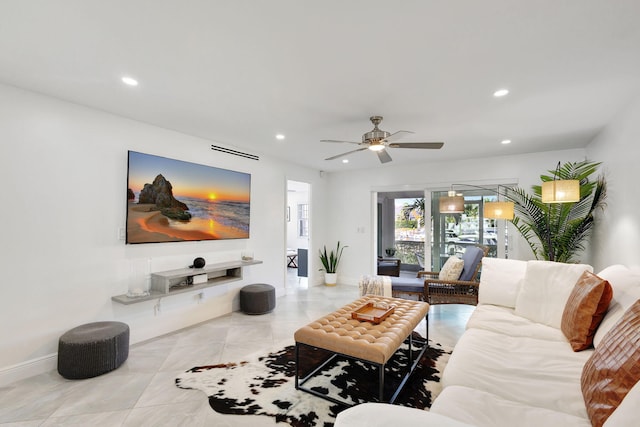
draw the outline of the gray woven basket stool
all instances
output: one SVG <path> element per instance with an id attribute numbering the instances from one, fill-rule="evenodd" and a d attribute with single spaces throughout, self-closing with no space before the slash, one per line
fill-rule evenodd
<path id="1" fill-rule="evenodd" d="M 115 370 L 127 359 L 129 351 L 129 327 L 126 323 L 111 321 L 105 321 L 81 325 L 66 332 L 59 338 L 58 355 L 58 373 L 68 379 L 81 379 L 94 377 Z"/>
<path id="2" fill-rule="evenodd" d="M 240 306 L 242 311 L 247 314 L 264 314 L 272 311 L 275 307 L 275 289 L 272 285 L 266 284 L 252 284 L 243 287 L 240 291 Z"/>

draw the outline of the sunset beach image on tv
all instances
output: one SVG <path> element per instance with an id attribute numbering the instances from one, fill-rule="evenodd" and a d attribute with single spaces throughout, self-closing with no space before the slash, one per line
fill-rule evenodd
<path id="1" fill-rule="evenodd" d="M 126 242 L 131 244 L 188 241 L 234 239 L 249 238 L 251 174 L 244 173 L 147 154 L 129 151 L 128 157 Z"/>

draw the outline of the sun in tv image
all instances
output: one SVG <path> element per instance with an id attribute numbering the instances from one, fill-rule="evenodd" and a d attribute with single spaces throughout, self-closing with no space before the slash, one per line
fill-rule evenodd
<path id="1" fill-rule="evenodd" d="M 251 174 L 244 173 L 147 154 L 128 151 L 127 211 L 127 243 L 149 243 L 249 238 Z"/>

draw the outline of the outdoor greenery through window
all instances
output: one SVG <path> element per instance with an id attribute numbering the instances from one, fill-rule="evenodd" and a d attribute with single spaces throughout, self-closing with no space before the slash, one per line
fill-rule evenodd
<path id="1" fill-rule="evenodd" d="M 396 257 L 401 259 L 403 264 L 412 264 L 422 266 L 424 265 L 424 243 L 425 239 L 424 198 L 415 198 L 411 199 L 399 198 L 395 200 L 395 245 Z"/>
<path id="2" fill-rule="evenodd" d="M 298 233 L 299 237 L 307 237 L 309 234 L 308 226 L 309 224 L 309 211 L 308 204 L 298 204 Z"/>
<path id="3" fill-rule="evenodd" d="M 402 261 L 402 271 L 418 270 L 439 271 L 448 258 L 452 255 L 462 256 L 468 246 L 481 244 L 489 248 L 489 257 L 508 257 L 507 248 L 507 226 L 504 220 L 484 218 L 484 202 L 498 201 L 496 190 L 488 189 L 463 189 L 465 202 L 464 213 L 439 213 L 439 202 L 441 197 L 447 196 L 447 191 L 435 191 L 431 193 L 430 208 L 430 216 L 425 216 L 425 198 L 420 196 L 418 192 L 401 194 L 388 193 L 379 199 L 382 206 L 388 206 L 386 215 L 379 211 L 379 215 L 389 218 L 393 215 L 393 223 L 383 220 L 378 224 L 383 231 L 386 223 L 388 227 L 393 226 L 393 234 L 387 236 L 384 232 L 378 234 L 383 243 L 378 249 L 380 256 L 398 258 Z M 430 259 L 425 260 L 425 249 L 430 249 Z M 426 242 L 426 235 L 430 236 L 430 241 Z"/>

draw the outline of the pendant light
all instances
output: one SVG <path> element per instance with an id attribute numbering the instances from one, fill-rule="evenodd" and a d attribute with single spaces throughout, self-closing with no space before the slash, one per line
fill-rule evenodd
<path id="1" fill-rule="evenodd" d="M 461 195 L 457 195 L 453 188 L 448 191 L 448 195 L 440 198 L 439 205 L 439 209 L 441 213 L 464 213 L 464 197 Z"/>
<path id="2" fill-rule="evenodd" d="M 562 180 L 556 179 L 560 170 L 560 163 L 559 161 L 556 170 L 554 173 L 554 179 L 551 181 L 547 181 L 542 183 L 541 199 L 543 203 L 568 203 L 580 201 L 580 184 L 579 180 Z"/>
<path id="3" fill-rule="evenodd" d="M 501 219 L 512 220 L 514 217 L 514 203 L 509 201 L 498 201 L 494 202 L 484 202 L 484 217 L 488 218 L 497 219 Z"/>
<path id="4" fill-rule="evenodd" d="M 498 200 L 494 202 L 484 202 L 484 217 L 489 218 L 496 219 L 500 219 L 513 220 L 514 216 L 514 207 L 515 205 L 513 201 L 500 201 L 500 184 L 495 192 L 498 196 Z M 506 197 L 506 191 L 503 195 L 503 197 Z"/>

